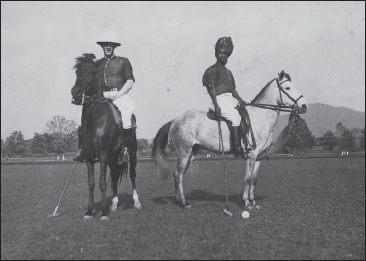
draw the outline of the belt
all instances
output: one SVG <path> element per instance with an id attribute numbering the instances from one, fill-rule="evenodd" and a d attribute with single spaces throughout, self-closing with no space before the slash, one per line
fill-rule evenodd
<path id="1" fill-rule="evenodd" d="M 106 92 L 117 91 L 117 88 L 113 88 L 111 89 L 106 91 Z"/>

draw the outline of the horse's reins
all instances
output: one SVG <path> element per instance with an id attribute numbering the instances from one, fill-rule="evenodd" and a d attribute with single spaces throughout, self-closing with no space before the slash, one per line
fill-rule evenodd
<path id="1" fill-rule="evenodd" d="M 290 117 L 294 114 L 295 109 L 298 102 L 303 96 L 304 95 L 300 95 L 296 100 L 289 95 L 283 88 L 281 85 L 285 82 L 289 81 L 291 80 L 286 79 L 286 80 L 280 83 L 277 78 L 276 78 L 271 81 L 268 83 L 274 82 L 272 81 L 276 80 L 277 86 L 279 89 L 281 104 L 280 105 L 262 104 L 256 104 L 252 103 L 248 104 L 245 104 L 245 106 L 250 106 L 257 107 L 265 109 L 269 109 L 277 111 L 280 113 L 280 111 L 289 112 L 291 112 Z M 252 144 L 249 143 L 249 140 L 247 141 L 249 145 L 253 147 L 255 150 L 256 146 L 256 143 L 255 138 L 253 133 L 249 115 L 245 108 L 244 112 L 247 117 L 248 123 L 250 130 L 252 140 Z M 283 105 L 282 92 L 288 96 L 294 103 L 293 105 L 287 106 Z"/>
<path id="2" fill-rule="evenodd" d="M 276 78 L 271 81 L 271 82 L 275 80 L 276 80 L 277 86 L 279 89 L 280 97 L 281 101 L 281 105 L 261 104 L 256 104 L 252 103 L 244 105 L 246 106 L 252 106 L 261 108 L 266 109 L 271 109 L 280 112 L 280 111 L 289 112 L 293 112 L 298 102 L 303 96 L 304 95 L 300 95 L 296 100 L 289 95 L 282 87 L 281 84 L 283 84 L 283 83 L 291 80 L 288 80 L 288 79 L 280 83 L 277 78 Z M 291 99 L 294 103 L 293 105 L 288 106 L 282 105 L 283 101 L 282 100 L 282 92 Z"/>

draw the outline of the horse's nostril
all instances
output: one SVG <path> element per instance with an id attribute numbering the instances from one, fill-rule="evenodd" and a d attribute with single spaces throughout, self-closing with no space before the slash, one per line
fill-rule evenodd
<path id="1" fill-rule="evenodd" d="M 305 104 L 303 104 L 302 107 L 302 111 L 305 112 L 307 111 L 307 107 L 309 107 Z"/>
<path id="2" fill-rule="evenodd" d="M 82 92 L 80 89 L 76 89 L 72 91 L 72 95 L 75 96 L 79 96 L 83 93 Z"/>

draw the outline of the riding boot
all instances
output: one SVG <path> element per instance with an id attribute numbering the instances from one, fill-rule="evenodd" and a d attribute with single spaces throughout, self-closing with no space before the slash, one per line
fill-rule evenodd
<path id="1" fill-rule="evenodd" d="M 132 133 L 132 128 L 128 129 L 123 129 L 124 145 L 124 150 L 121 151 L 118 158 L 118 164 L 120 165 L 125 164 L 129 162 L 129 157 L 131 145 Z"/>
<path id="2" fill-rule="evenodd" d="M 74 161 L 85 162 L 85 157 L 83 155 L 82 141 L 81 128 L 83 126 L 79 126 L 78 131 L 78 142 L 79 150 L 77 154 L 73 159 Z"/>
<path id="3" fill-rule="evenodd" d="M 236 158 L 243 157 L 244 157 L 244 151 L 241 145 L 241 139 L 240 130 L 240 126 L 234 126 L 232 127 L 232 131 L 233 149 L 234 155 Z"/>

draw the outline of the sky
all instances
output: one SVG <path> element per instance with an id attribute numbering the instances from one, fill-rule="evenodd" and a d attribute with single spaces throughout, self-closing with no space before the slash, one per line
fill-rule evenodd
<path id="1" fill-rule="evenodd" d="M 115 55 L 129 58 L 136 81 L 129 94 L 136 104 L 137 138 L 152 139 L 163 124 L 191 109 L 206 111 L 211 104 L 211 100 L 201 80 L 205 70 L 216 62 L 213 46 L 220 37 L 229 36 L 233 39 L 234 50 L 226 66 L 233 74 L 239 95 L 246 101 L 250 102 L 262 88 L 282 70 L 291 75 L 292 82 L 309 103 L 322 103 L 338 107 L 342 106 L 358 111 L 365 112 L 365 2 L 317 2 L 198 2 L 107 2 L 31 2 L 1 1 L 1 137 L 4 141 L 12 132 L 21 130 L 26 140 L 32 138 L 34 134 L 46 131 L 46 124 L 57 114 L 80 124 L 81 106 L 71 105 L 71 91 L 76 79 L 74 67 L 75 58 L 85 53 L 94 53 L 98 59 L 103 57 L 103 50 L 96 43 L 105 30 L 115 31 L 121 45 L 115 49 Z"/>

